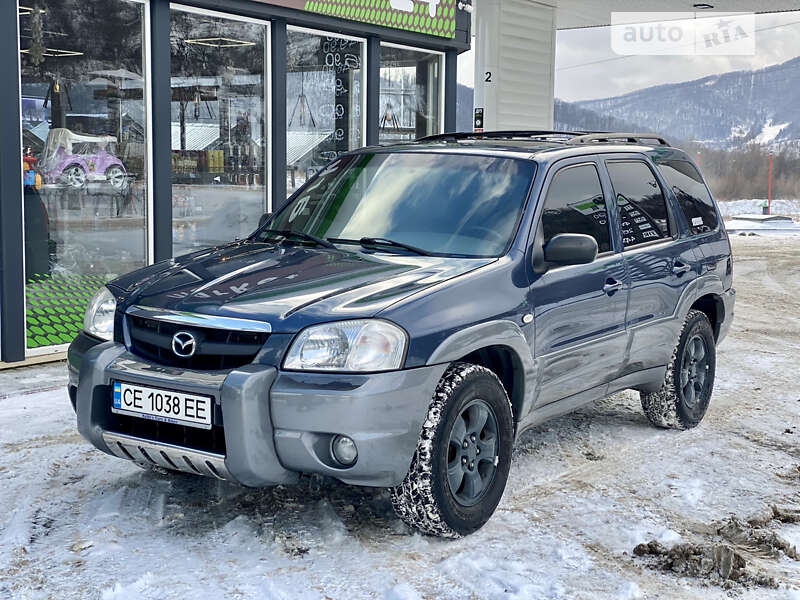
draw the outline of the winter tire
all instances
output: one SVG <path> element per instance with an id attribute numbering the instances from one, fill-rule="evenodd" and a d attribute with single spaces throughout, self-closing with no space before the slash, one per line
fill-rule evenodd
<path id="1" fill-rule="evenodd" d="M 426 534 L 452 538 L 470 534 L 484 525 L 493 514 L 502 496 L 508 478 L 514 434 L 514 423 L 510 401 L 502 384 L 495 374 L 485 367 L 464 363 L 454 363 L 447 370 L 436 388 L 409 471 L 402 484 L 392 490 L 392 504 L 397 515 L 407 524 Z"/>
<path id="2" fill-rule="evenodd" d="M 712 393 L 715 373 L 715 342 L 712 328 L 707 316 L 702 311 L 690 310 L 685 320 L 676 346 L 669 362 L 663 384 L 658 391 L 650 393 L 640 393 L 642 406 L 645 414 L 653 425 L 664 428 L 687 429 L 697 426 L 703 418 L 707 410 Z"/>

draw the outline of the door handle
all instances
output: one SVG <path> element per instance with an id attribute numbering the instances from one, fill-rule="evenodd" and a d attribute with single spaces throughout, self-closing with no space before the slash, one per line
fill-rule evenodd
<path id="1" fill-rule="evenodd" d="M 620 282 L 613 278 L 608 278 L 603 288 L 604 293 L 610 296 L 614 294 L 614 293 L 623 289 L 624 285 L 622 282 Z"/>
<path id="2" fill-rule="evenodd" d="M 691 266 L 677 259 L 673 264 L 672 273 L 679 276 L 684 274 L 691 270 Z"/>

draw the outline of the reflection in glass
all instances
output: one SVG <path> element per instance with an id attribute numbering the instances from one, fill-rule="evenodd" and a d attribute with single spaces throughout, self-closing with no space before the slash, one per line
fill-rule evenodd
<path id="1" fill-rule="evenodd" d="M 362 67 L 364 46 L 362 42 L 331 36 L 320 35 L 290 29 L 288 33 L 287 54 L 287 191 L 291 194 L 326 163 L 342 153 L 363 146 Z"/>
<path id="2" fill-rule="evenodd" d="M 21 53 L 24 210 L 27 347 L 32 348 L 68 343 L 81 330 L 84 308 L 97 289 L 113 277 L 146 264 L 147 185 L 145 83 L 143 75 L 144 4 L 125 0 L 31 0 L 19 14 L 19 44 Z"/>
<path id="3" fill-rule="evenodd" d="M 172 165 L 173 252 L 176 256 L 197 249 L 225 243 L 248 235 L 257 227 L 259 219 L 266 209 L 266 179 L 265 64 L 266 25 L 177 10 L 171 12 Z"/>
<path id="4" fill-rule="evenodd" d="M 441 83 L 442 55 L 433 52 L 382 45 L 380 65 L 380 128 L 379 139 L 380 143 L 393 143 L 439 133 L 441 129 Z"/>
<path id="5" fill-rule="evenodd" d="M 607 161 L 607 167 L 616 196 L 616 201 L 621 229 L 622 242 L 625 248 L 669 237 L 669 228 L 668 215 L 665 197 L 654 175 L 646 163 L 639 161 Z"/>
<path id="6" fill-rule="evenodd" d="M 542 218 L 543 240 L 544 247 L 556 235 L 564 233 L 576 233 L 590 235 L 595 238 L 600 254 L 611 250 L 610 228 L 606 203 L 597 170 L 594 165 L 580 165 L 564 168 L 556 173 L 548 189 Z"/>
<path id="7" fill-rule="evenodd" d="M 387 238 L 431 253 L 468 256 L 498 256 L 507 248 L 526 200 L 535 169 L 531 161 L 494 157 L 402 152 L 353 155 L 344 157 L 324 170 L 317 178 L 274 217 L 267 231 L 260 232 L 265 238 L 279 234 L 298 243 L 305 242 L 298 236 L 289 236 L 285 232 L 299 232 L 321 238 L 332 238 L 337 244 L 343 239 L 356 244 L 362 237 Z"/>

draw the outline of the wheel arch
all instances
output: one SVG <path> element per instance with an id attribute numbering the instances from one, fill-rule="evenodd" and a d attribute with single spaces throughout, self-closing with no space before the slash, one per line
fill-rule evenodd
<path id="1" fill-rule="evenodd" d="M 505 388 L 511 401 L 515 426 L 528 411 L 527 393 L 532 387 L 534 367 L 529 345 L 521 329 L 513 321 L 503 320 L 478 324 L 459 331 L 446 338 L 431 354 L 428 364 L 459 361 L 481 365 L 494 372 Z"/>
<path id="2" fill-rule="evenodd" d="M 694 309 L 704 313 L 708 318 L 711 324 L 715 341 L 718 341 L 721 325 L 725 318 L 725 309 L 723 300 L 721 296 L 715 293 L 708 293 L 697 298 L 691 306 L 689 310 Z"/>

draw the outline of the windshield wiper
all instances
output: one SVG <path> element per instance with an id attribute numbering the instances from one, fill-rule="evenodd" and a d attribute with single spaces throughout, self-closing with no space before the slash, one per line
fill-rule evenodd
<path id="1" fill-rule="evenodd" d="M 359 244 L 364 247 L 385 246 L 402 249 L 415 254 L 426 256 L 432 256 L 431 252 L 415 246 L 392 240 L 385 238 L 367 237 L 363 237 L 357 240 L 341 238 L 328 238 L 328 242 Z"/>
<path id="2" fill-rule="evenodd" d="M 294 238 L 314 243 L 314 244 L 328 248 L 335 248 L 334 244 L 327 240 L 303 232 L 287 230 L 264 229 L 260 232 L 274 234 L 289 239 Z"/>

